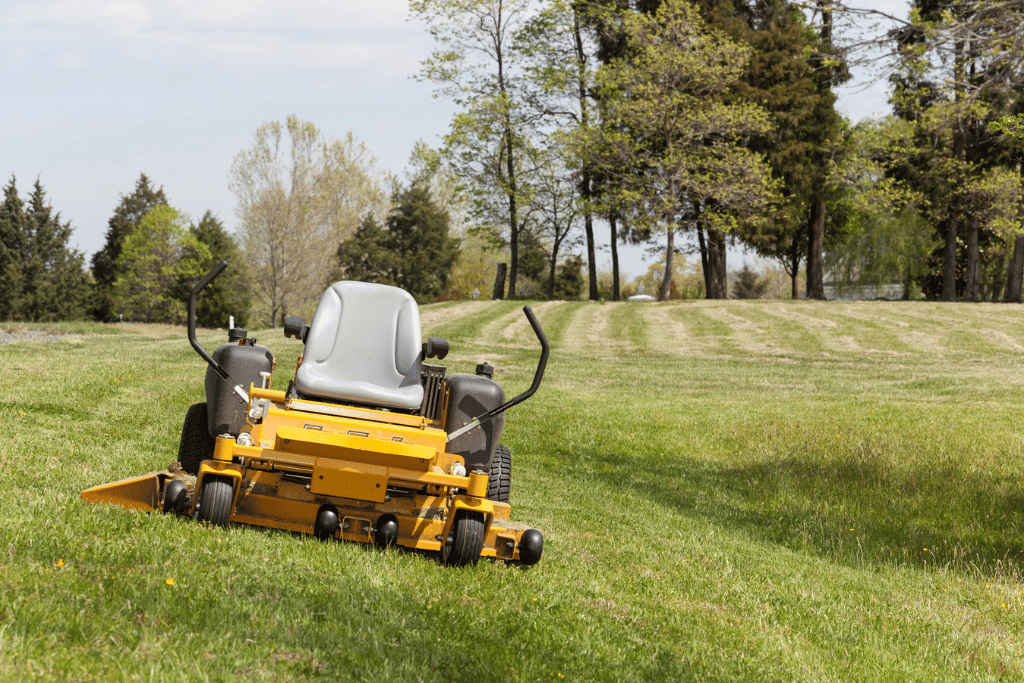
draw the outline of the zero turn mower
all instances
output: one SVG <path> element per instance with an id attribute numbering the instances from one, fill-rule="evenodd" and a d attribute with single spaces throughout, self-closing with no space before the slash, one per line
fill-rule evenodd
<path id="1" fill-rule="evenodd" d="M 195 311 L 198 294 L 228 266 L 222 260 L 190 292 L 187 335 L 192 346 L 208 365 L 205 378 L 206 402 L 190 406 L 184 420 L 177 462 L 168 470 L 91 488 L 81 493 L 82 500 L 118 504 L 131 509 L 174 511 L 217 526 L 235 522 L 313 534 L 323 540 L 332 538 L 437 551 L 448 565 L 474 564 L 482 556 L 533 564 L 540 560 L 544 541 L 539 530 L 510 521 L 511 452 L 499 443 L 506 410 L 532 396 L 541 383 L 549 352 L 548 341 L 530 307 L 523 309 L 543 349 L 530 389 L 507 402 L 502 387 L 491 379 L 493 367 L 483 362 L 474 374 L 446 374 L 445 367 L 423 363 L 428 358 L 445 358 L 449 342 L 432 337 L 422 344 L 418 307 L 410 293 L 396 287 L 352 281 L 336 282 L 323 293 L 309 326 L 297 316 L 285 320 L 284 333 L 305 343 L 295 374 L 285 391 L 270 389 L 275 363 L 272 352 L 240 329 L 230 329 L 228 342 L 209 354 L 195 338 Z"/>

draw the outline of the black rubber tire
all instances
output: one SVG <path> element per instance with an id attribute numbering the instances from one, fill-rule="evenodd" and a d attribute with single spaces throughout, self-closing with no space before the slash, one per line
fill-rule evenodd
<path id="1" fill-rule="evenodd" d="M 195 516 L 197 521 L 207 521 L 216 526 L 227 526 L 232 510 L 234 494 L 233 484 L 229 478 L 212 475 L 207 475 L 204 479 L 199 493 L 198 504 Z"/>
<path id="2" fill-rule="evenodd" d="M 451 566 L 475 565 L 479 559 L 483 546 L 486 527 L 485 518 L 482 512 L 466 510 L 458 510 L 452 528 L 452 537 L 451 542 L 446 544 L 442 550 L 442 560 L 444 564 Z"/>
<path id="3" fill-rule="evenodd" d="M 208 407 L 206 402 L 191 405 L 186 414 L 181 434 L 178 457 L 178 461 L 185 472 L 192 475 L 196 475 L 203 460 L 212 459 L 215 447 L 215 440 L 210 435 L 208 429 Z"/>
<path id="4" fill-rule="evenodd" d="M 494 456 L 492 460 L 489 474 L 486 498 L 494 502 L 509 503 L 510 495 L 512 475 L 512 455 L 510 449 L 499 443 L 495 449 Z"/>

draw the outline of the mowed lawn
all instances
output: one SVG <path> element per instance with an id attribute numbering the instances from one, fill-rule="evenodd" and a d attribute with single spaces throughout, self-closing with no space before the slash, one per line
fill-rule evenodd
<path id="1" fill-rule="evenodd" d="M 687 680 L 948 681 L 1024 679 L 1024 307 L 986 304 L 725 301 L 663 304 L 536 303 L 535 310 L 553 343 L 547 374 L 538 395 L 510 412 L 503 441 L 514 452 L 513 519 L 533 523 L 545 533 L 544 558 L 533 568 L 486 561 L 465 569 L 444 568 L 432 554 L 331 542 L 245 526 L 217 530 L 182 518 L 83 504 L 77 494 L 93 485 L 163 468 L 175 459 L 182 418 L 189 404 L 202 400 L 204 367 L 178 327 L 84 326 L 85 333 L 49 343 L 17 342 L 0 349 L 0 680 L 661 681 Z M 528 387 L 539 351 L 518 303 L 466 302 L 422 307 L 423 333 L 450 339 L 449 371 L 469 371 L 488 360 L 510 396 Z M 288 384 L 301 345 L 274 330 L 255 334 L 277 354 L 276 387 Z M 225 334 L 208 330 L 199 339 L 212 350 Z"/>

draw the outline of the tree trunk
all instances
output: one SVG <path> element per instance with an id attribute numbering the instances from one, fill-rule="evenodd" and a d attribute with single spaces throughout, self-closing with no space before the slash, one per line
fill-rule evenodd
<path id="1" fill-rule="evenodd" d="M 718 260 L 719 267 L 717 272 L 718 280 L 718 291 L 721 299 L 728 299 L 727 266 L 727 239 L 724 232 L 718 231 L 719 235 L 718 242 L 719 255 Z"/>
<path id="2" fill-rule="evenodd" d="M 550 259 L 549 280 L 548 279 L 547 296 L 547 300 L 554 300 L 554 286 L 556 273 L 557 253 L 557 243 L 552 251 Z"/>
<path id="3" fill-rule="evenodd" d="M 1013 257 L 1008 271 L 1008 278 L 1005 297 L 1006 302 L 1021 303 L 1022 283 L 1024 279 L 1024 235 L 1019 235 L 1015 237 Z M 1024 170 L 1024 164 L 1021 169 Z"/>
<path id="4" fill-rule="evenodd" d="M 799 298 L 798 277 L 800 263 L 801 259 L 797 241 L 793 240 L 791 247 L 791 268 L 787 268 L 787 272 L 791 274 L 791 297 L 794 301 Z"/>
<path id="5" fill-rule="evenodd" d="M 951 206 L 947 214 L 947 222 L 945 232 L 945 246 L 943 266 L 943 281 L 941 301 L 957 301 L 956 285 L 957 265 L 957 236 L 959 219 L 956 215 L 956 208 Z M 954 98 L 958 113 L 954 122 L 953 139 L 953 156 L 961 167 L 964 160 L 965 137 L 963 127 L 963 121 L 959 113 L 959 105 L 961 101 L 964 87 L 964 44 L 962 40 L 954 43 Z"/>
<path id="6" fill-rule="evenodd" d="M 1009 267 L 1005 298 L 1008 302 L 1021 303 L 1022 282 L 1024 274 L 1024 235 L 1015 236 L 1013 257 Z M 1024 222 L 1024 203 L 1018 209 L 1019 221 Z M 1018 170 L 1022 180 L 1024 180 L 1024 163 L 1020 163 Z"/>
<path id="7" fill-rule="evenodd" d="M 954 217 L 949 216 L 945 219 L 944 234 L 943 279 L 942 284 L 941 301 L 957 301 L 956 281 L 957 259 L 957 222 Z"/>
<path id="8" fill-rule="evenodd" d="M 823 277 L 823 264 L 822 257 L 826 204 L 823 196 L 819 194 L 812 199 L 808 224 L 808 248 L 806 272 L 807 280 L 806 299 L 825 300 Z"/>
<path id="9" fill-rule="evenodd" d="M 581 176 L 580 192 L 585 204 L 584 222 L 588 256 L 589 300 L 599 300 L 597 280 L 596 257 L 592 214 L 590 208 L 590 202 L 593 192 L 591 175 L 588 161 L 584 160 Z M 586 131 L 589 127 L 588 90 L 586 75 L 588 55 L 583 43 L 578 10 L 573 4 L 573 27 L 574 47 L 577 64 L 577 88 L 580 113 L 580 128 Z M 615 249 L 613 236 L 613 254 Z"/>
<path id="10" fill-rule="evenodd" d="M 1004 250 L 997 256 L 995 267 L 991 270 L 994 274 L 991 281 L 991 293 L 985 298 L 994 303 L 1003 299 L 1004 290 L 1007 280 L 1003 275 L 1006 264 L 1006 255 Z"/>
<path id="11" fill-rule="evenodd" d="M 670 223 L 667 229 L 667 243 L 666 250 L 665 271 L 658 296 L 658 301 L 667 301 L 670 295 L 673 271 L 674 241 L 674 228 Z"/>
<path id="12" fill-rule="evenodd" d="M 697 221 L 696 227 L 697 231 L 699 248 L 701 257 L 702 273 L 704 281 L 706 298 L 712 298 L 710 295 L 711 290 L 709 264 L 708 251 L 707 245 L 705 241 L 703 226 L 701 222 Z"/>
<path id="13" fill-rule="evenodd" d="M 492 292 L 492 299 L 496 300 L 500 300 L 504 298 L 505 283 L 508 264 L 504 263 L 498 263 L 497 265 L 496 276 Z"/>
<path id="14" fill-rule="evenodd" d="M 708 263 L 707 274 L 705 278 L 707 289 L 707 299 L 726 299 L 725 274 L 725 236 L 722 231 L 710 228 L 707 232 L 707 259 Z"/>
<path id="15" fill-rule="evenodd" d="M 516 294 L 516 286 L 518 270 L 518 236 L 519 231 L 517 197 L 517 186 L 515 170 L 513 133 L 504 74 L 503 54 L 499 43 L 497 47 L 496 56 L 499 91 L 504 108 L 502 116 L 503 133 L 502 134 L 506 160 L 506 179 L 508 191 L 508 201 L 510 256 L 510 266 L 508 292 L 509 298 L 514 298 Z"/>
<path id="16" fill-rule="evenodd" d="M 585 212 L 584 219 L 588 258 L 589 292 L 589 300 L 599 300 L 597 280 L 596 257 L 592 214 L 589 209 Z"/>
<path id="17" fill-rule="evenodd" d="M 620 301 L 619 263 L 617 249 L 617 227 L 614 215 L 609 218 L 610 232 L 610 237 L 612 264 L 612 301 Z"/>
<path id="18" fill-rule="evenodd" d="M 980 262 L 978 245 L 979 229 L 977 218 L 973 215 L 969 220 L 969 226 L 967 238 L 967 266 L 965 296 L 965 301 L 976 302 L 980 301 Z"/>

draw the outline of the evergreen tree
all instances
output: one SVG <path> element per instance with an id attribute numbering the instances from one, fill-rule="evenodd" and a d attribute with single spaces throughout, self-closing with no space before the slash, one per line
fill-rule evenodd
<path id="1" fill-rule="evenodd" d="M 372 215 L 368 214 L 357 229 L 354 235 L 339 246 L 337 253 L 338 271 L 333 279 L 345 279 L 385 284 L 395 286 L 392 269 L 393 265 L 392 255 L 388 246 L 390 240 L 386 230 L 380 225 Z"/>
<path id="2" fill-rule="evenodd" d="M 227 261 L 230 267 L 205 289 L 197 304 L 196 316 L 198 324 L 208 327 L 226 326 L 230 315 L 234 317 L 236 326 L 243 327 L 247 326 L 251 303 L 252 278 L 241 255 L 240 248 L 232 235 L 228 233 L 219 219 L 208 210 L 198 223 L 190 226 L 190 231 L 195 240 L 206 247 L 209 256 L 202 262 L 201 270 L 206 273 L 221 260 Z M 183 283 L 183 300 L 187 303 L 188 295 L 196 281 L 189 280 Z"/>
<path id="3" fill-rule="evenodd" d="M 23 202 L 17 194 L 16 180 L 13 175 L 4 189 L 4 199 L 0 209 L 0 319 L 8 320 L 20 317 L 21 295 L 23 284 L 21 265 L 25 249 L 25 227 L 26 219 Z"/>
<path id="4" fill-rule="evenodd" d="M 553 298 L 566 301 L 579 300 L 583 292 L 584 282 L 582 272 L 584 261 L 579 255 L 574 254 L 559 264 L 558 272 L 554 283 Z"/>
<path id="5" fill-rule="evenodd" d="M 27 205 L 19 197 L 13 176 L 4 191 L 4 200 L 0 208 L 0 318 L 30 321 L 52 321 L 84 318 L 91 294 L 87 276 L 83 269 L 84 257 L 76 250 L 69 248 L 67 243 L 72 233 L 70 223 L 63 223 L 47 201 L 41 181 L 37 180 Z"/>
<path id="6" fill-rule="evenodd" d="M 84 255 L 67 245 L 73 231 L 70 222 L 61 222 L 59 213 L 54 213 L 51 205 L 47 203 L 44 189 L 37 178 L 27 206 L 26 237 L 27 248 L 22 266 L 24 285 L 22 311 L 23 319 L 35 321 L 51 321 L 81 319 L 86 316 L 92 295 L 89 278 L 84 268 Z"/>
<path id="7" fill-rule="evenodd" d="M 437 206 L 425 185 L 417 180 L 407 188 L 396 187 L 393 199 L 395 205 L 382 228 L 370 215 L 366 218 L 354 237 L 341 244 L 337 253 L 339 278 L 360 280 L 398 286 L 408 291 L 421 303 L 435 300 L 447 286 L 449 276 L 459 252 L 459 240 L 449 235 L 449 217 L 447 211 Z"/>
<path id="8" fill-rule="evenodd" d="M 845 72 L 823 65 L 820 58 L 808 59 L 807 54 L 820 55 L 830 49 L 823 38 L 809 31 L 802 8 L 786 0 L 720 0 L 705 0 L 710 23 L 720 28 L 734 39 L 753 48 L 747 70 L 735 89 L 735 97 L 742 102 L 755 102 L 768 111 L 775 125 L 768 133 L 752 137 L 749 147 L 765 156 L 771 167 L 773 177 L 781 181 L 783 201 L 761 230 L 747 225 L 742 235 L 761 255 L 781 260 L 792 281 L 793 297 L 797 297 L 797 279 L 801 265 L 812 251 L 819 251 L 833 242 L 841 226 L 832 214 L 842 197 L 842 191 L 828 185 L 826 169 L 834 141 L 840 137 L 844 121 L 834 107 L 836 98 L 830 87 L 833 80 L 845 78 Z M 822 290 L 809 296 L 823 296 Z"/>
<path id="9" fill-rule="evenodd" d="M 101 320 L 110 319 L 113 315 L 113 287 L 120 274 L 117 264 L 125 241 L 134 231 L 148 211 L 155 206 L 168 204 L 162 188 L 154 190 L 144 172 L 139 178 L 132 194 L 122 195 L 121 200 L 109 221 L 104 247 L 92 256 L 92 271 L 97 290 L 95 317 Z"/>
<path id="10" fill-rule="evenodd" d="M 744 262 L 742 269 L 734 276 L 733 289 L 734 297 L 738 299 L 759 299 L 763 297 L 768 285 L 768 281 L 751 269 L 748 263 Z"/>
<path id="11" fill-rule="evenodd" d="M 760 156 L 743 146 L 746 139 L 771 128 L 767 115 L 755 102 L 732 103 L 730 93 L 744 73 L 750 50 L 728 39 L 718 30 L 709 29 L 694 9 L 681 0 L 664 0 L 654 16 L 629 12 L 621 15 L 623 32 L 628 44 L 627 59 L 614 59 L 599 70 L 596 89 L 606 125 L 577 140 L 596 169 L 611 182 L 605 196 L 621 213 L 630 212 L 633 223 L 642 223 L 665 235 L 666 274 L 658 295 L 660 301 L 669 298 L 676 230 L 697 223 L 707 228 L 715 244 L 707 252 L 716 259 L 708 268 L 716 274 L 709 297 L 725 297 L 725 235 L 740 219 L 752 222 L 765 213 L 775 194 L 776 186 Z"/>

